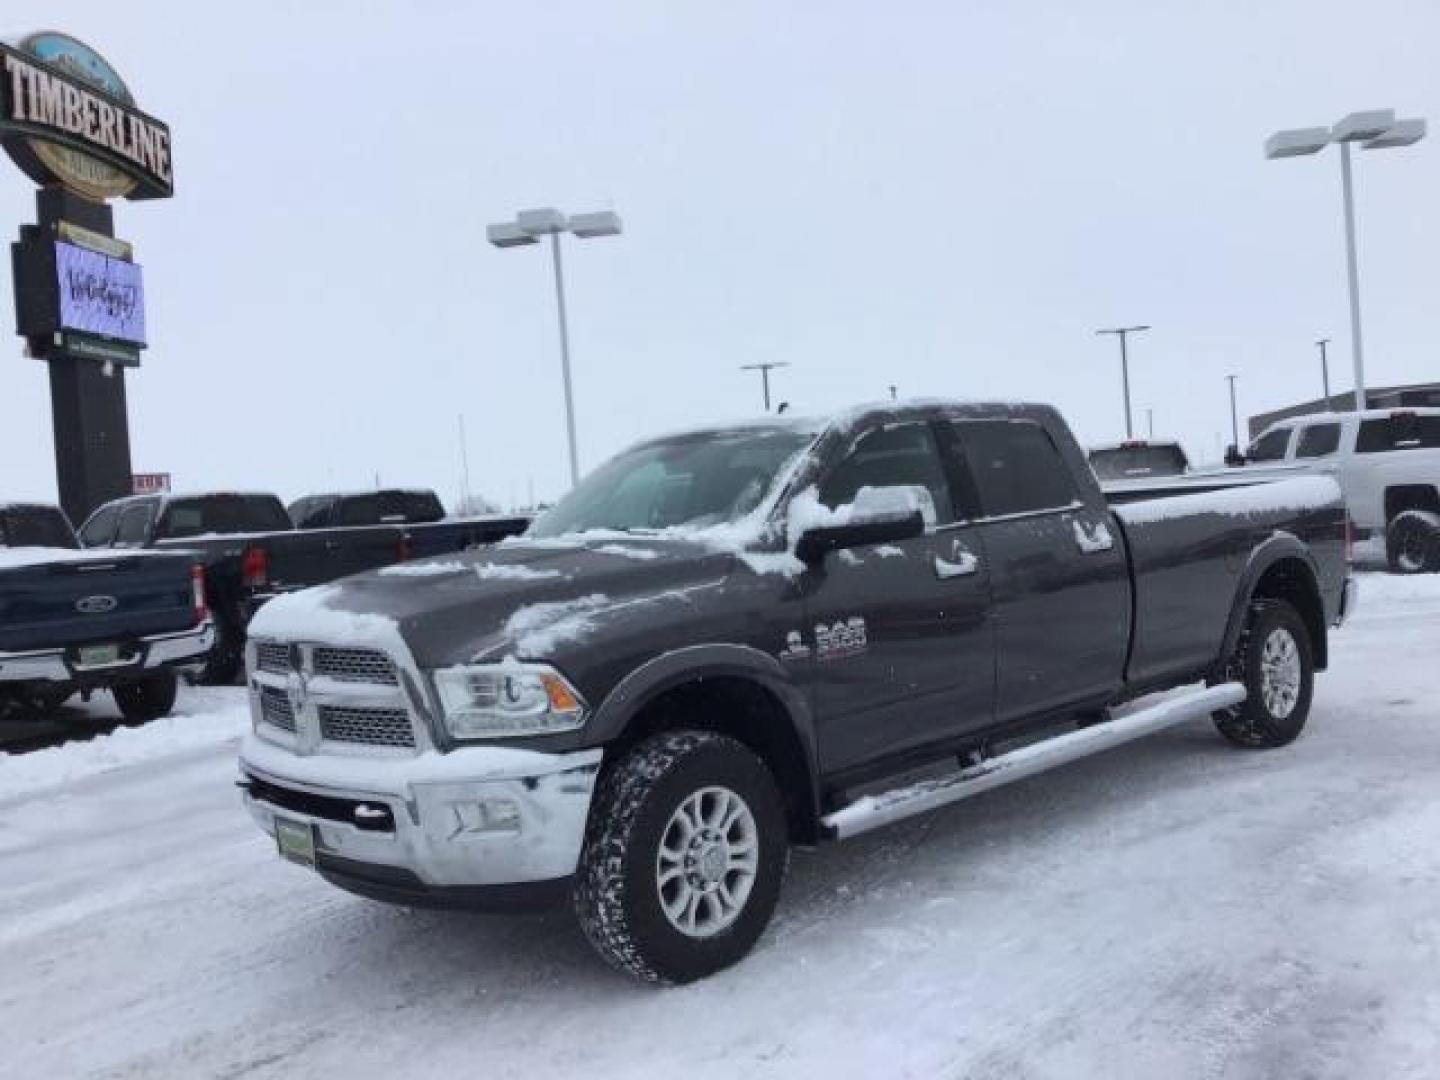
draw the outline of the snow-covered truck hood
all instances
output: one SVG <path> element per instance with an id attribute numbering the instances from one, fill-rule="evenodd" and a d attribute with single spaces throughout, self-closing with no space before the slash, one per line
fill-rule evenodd
<path id="1" fill-rule="evenodd" d="M 249 631 L 257 639 L 375 646 L 393 652 L 401 646 L 419 669 L 510 657 L 551 661 L 580 646 L 602 626 L 609 632 L 621 620 L 679 605 L 689 606 L 700 593 L 722 587 L 737 562 L 734 553 L 675 537 L 581 537 L 533 540 L 518 538 L 486 549 L 396 565 L 274 599 L 258 612 Z"/>

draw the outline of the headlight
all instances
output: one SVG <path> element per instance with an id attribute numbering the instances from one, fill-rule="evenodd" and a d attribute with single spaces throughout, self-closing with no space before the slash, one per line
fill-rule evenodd
<path id="1" fill-rule="evenodd" d="M 499 664 L 467 666 L 438 670 L 433 673 L 446 728 L 452 737 L 462 740 L 549 734 L 577 729 L 585 720 L 585 705 L 578 693 L 558 672 L 546 665 L 511 661 Z"/>

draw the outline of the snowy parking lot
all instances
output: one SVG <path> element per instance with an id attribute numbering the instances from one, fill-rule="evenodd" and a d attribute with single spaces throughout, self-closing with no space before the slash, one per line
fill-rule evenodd
<path id="1" fill-rule="evenodd" d="M 180 718 L 83 742 L 0 759 L 0 1021 L 5 1075 L 20 1077 L 878 1076 L 1009 1077 L 1436 1076 L 1440 1054 L 1440 579 L 1364 574 L 1360 614 L 1332 639 L 1332 670 L 1319 678 L 1309 730 L 1294 747 L 1264 754 L 1235 751 L 1200 721 L 853 842 L 795 855 L 776 921 L 751 959 L 703 983 L 668 992 L 646 988 L 603 968 L 565 912 L 517 918 L 400 910 L 349 896 L 280 859 L 242 811 L 233 783 L 235 738 L 246 722 L 240 689 L 183 698 Z"/>

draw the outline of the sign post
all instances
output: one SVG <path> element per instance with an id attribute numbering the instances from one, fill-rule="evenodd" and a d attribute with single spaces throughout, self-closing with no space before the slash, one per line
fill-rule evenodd
<path id="1" fill-rule="evenodd" d="M 132 483 L 124 369 L 138 366 L 146 335 L 142 271 L 129 244 L 115 238 L 110 198 L 162 199 L 174 194 L 169 127 L 139 110 L 123 80 L 97 52 L 68 35 L 46 31 L 0 43 L 0 143 L 21 170 L 37 183 L 37 221 L 21 227 L 20 238 L 12 247 L 17 332 L 25 339 L 27 355 L 48 361 L 57 477 L 61 506 L 78 523 L 102 502 L 131 493 Z"/>

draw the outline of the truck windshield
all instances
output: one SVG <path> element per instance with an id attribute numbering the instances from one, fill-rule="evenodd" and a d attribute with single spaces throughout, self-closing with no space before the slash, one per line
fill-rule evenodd
<path id="1" fill-rule="evenodd" d="M 1123 446 L 1092 451 L 1090 455 L 1091 466 L 1100 480 L 1120 480 L 1145 477 L 1178 475 L 1184 473 L 1188 463 L 1183 450 L 1176 444 L 1165 445 Z"/>
<path id="2" fill-rule="evenodd" d="M 163 538 L 179 538 L 213 534 L 225 534 L 290 530 L 293 526 L 282 504 L 274 496 L 225 494 L 175 500 L 167 504 L 156 535 Z"/>
<path id="3" fill-rule="evenodd" d="M 593 472 L 530 526 L 527 536 L 550 537 L 591 530 L 652 531 L 678 526 L 704 527 L 738 520 L 760 504 L 785 465 L 814 441 L 819 427 L 775 427 L 731 429 L 698 433 L 649 442 L 627 450 Z"/>
<path id="4" fill-rule="evenodd" d="M 79 545 L 66 518 L 57 510 L 44 507 L 0 509 L 0 546 L 25 547 L 75 548 Z"/>

